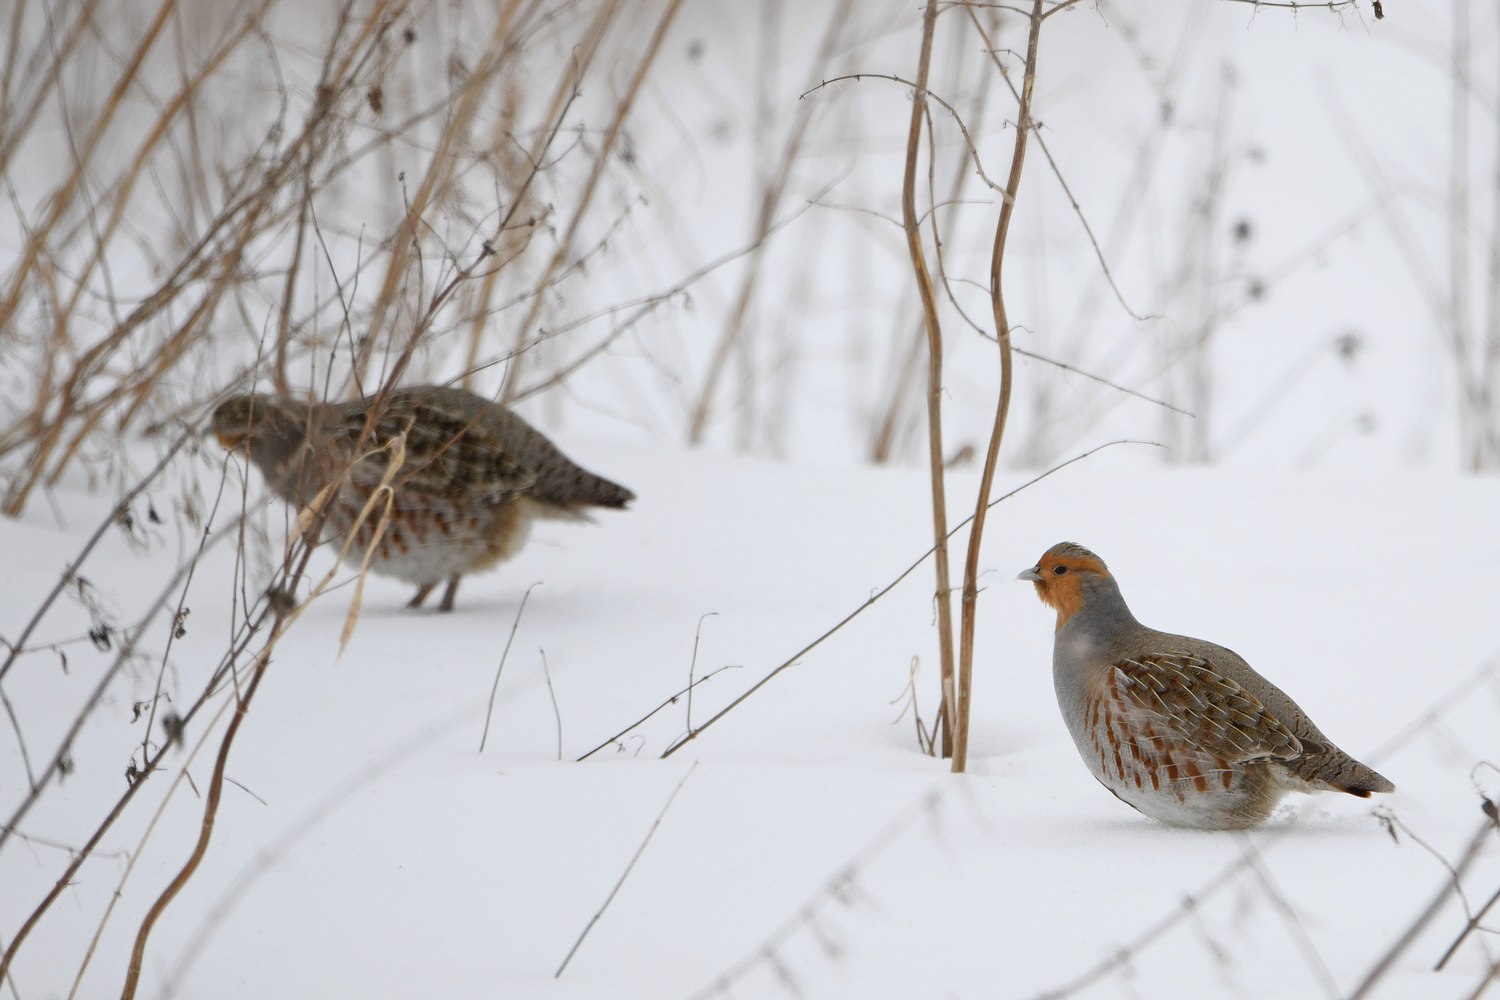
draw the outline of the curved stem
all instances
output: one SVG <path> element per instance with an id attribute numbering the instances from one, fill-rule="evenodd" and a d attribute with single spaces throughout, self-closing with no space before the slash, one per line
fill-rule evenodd
<path id="1" fill-rule="evenodd" d="M 146 945 L 155 923 L 196 871 L 206 853 L 222 796 L 225 770 L 230 749 L 270 662 L 270 651 L 280 631 L 281 623 L 260 655 L 250 682 L 238 703 L 220 746 L 208 791 L 199 837 L 192 852 L 182 868 L 150 907 L 139 928 L 132 952 L 121 1000 L 133 1000 L 137 991 Z"/>
<path id="2" fill-rule="evenodd" d="M 1044 0 L 1034 0 L 1031 17 L 1025 66 L 1011 166 L 993 242 L 990 271 L 991 299 L 999 351 L 1001 381 L 993 427 L 986 452 L 977 501 L 966 553 L 961 613 L 959 661 L 952 770 L 961 773 L 966 767 L 967 759 L 979 554 L 999 452 L 1005 430 L 1012 389 L 1013 364 L 1009 324 L 1003 294 L 1002 273 L 1007 239 L 1021 178 L 1032 123 L 1030 118 Z"/>
<path id="3" fill-rule="evenodd" d="M 946 502 L 942 444 L 941 406 L 943 346 L 935 291 L 921 242 L 920 220 L 915 207 L 917 155 L 927 103 L 927 86 L 937 9 L 937 0 L 929 0 L 924 14 L 922 39 L 908 139 L 902 197 L 903 225 L 923 307 L 929 354 L 927 397 L 928 438 L 936 577 L 935 595 L 942 685 L 943 756 L 952 755 L 956 720 L 954 698 L 954 662 Z"/>

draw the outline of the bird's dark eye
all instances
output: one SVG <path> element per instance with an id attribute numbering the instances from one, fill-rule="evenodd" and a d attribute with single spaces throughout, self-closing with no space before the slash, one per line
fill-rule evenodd
<path id="1" fill-rule="evenodd" d="M 1059 565 L 1055 567 L 1054 572 L 1055 575 L 1064 575 L 1067 571 L 1067 567 L 1063 565 Z"/>

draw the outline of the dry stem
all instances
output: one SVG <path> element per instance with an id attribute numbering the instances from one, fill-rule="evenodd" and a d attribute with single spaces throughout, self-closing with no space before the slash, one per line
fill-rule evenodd
<path id="1" fill-rule="evenodd" d="M 122 1000 L 133 1000 L 138 984 L 145 950 L 151 932 L 160 916 L 196 871 L 208 847 L 222 794 L 225 768 L 231 747 L 269 665 L 271 651 L 284 628 L 279 620 L 265 647 L 257 658 L 251 679 L 240 698 L 220 746 L 208 790 L 199 837 L 188 859 L 178 873 L 153 903 L 139 927 L 127 971 Z"/>
<path id="2" fill-rule="evenodd" d="M 515 345 L 500 394 L 501 402 L 510 402 L 520 387 L 520 377 L 528 339 L 546 301 L 540 290 L 549 285 L 569 253 L 625 122 L 649 71 L 655 61 L 665 37 L 681 5 L 682 0 L 670 0 L 624 94 L 621 98 L 594 161 L 590 174 L 578 195 L 572 219 L 544 268 L 528 313 L 516 329 Z M 618 0 L 611 0 L 611 10 L 618 5 Z"/>
<path id="3" fill-rule="evenodd" d="M 929 472 L 932 509 L 936 583 L 935 596 L 942 691 L 942 742 L 944 756 L 952 756 L 957 723 L 954 699 L 954 665 L 948 537 L 941 412 L 943 344 L 935 290 L 926 264 L 915 200 L 918 153 L 928 94 L 927 87 L 938 1 L 929 0 L 923 16 L 923 31 L 906 153 L 902 195 L 903 222 L 911 261 L 923 308 L 928 348 L 927 416 Z"/>
<path id="4" fill-rule="evenodd" d="M 1044 15 L 1043 0 L 1034 0 L 1011 166 L 993 242 L 990 270 L 990 293 L 999 352 L 1000 385 L 991 437 L 988 443 L 966 556 L 962 600 L 956 715 L 952 769 L 955 773 L 964 771 L 967 763 L 974 639 L 976 625 L 979 558 L 989 499 L 1011 400 L 1013 362 L 1010 341 L 1010 327 L 1004 300 L 1002 273 L 1007 240 L 1022 175 L 1028 138 L 1032 129 L 1031 109 L 1041 25 Z"/>
<path id="5" fill-rule="evenodd" d="M 777 676 L 797 663 L 805 656 L 879 601 L 926 561 L 939 547 L 935 545 L 930 547 L 895 577 L 830 628 L 786 659 L 701 725 L 687 733 L 671 744 L 661 756 L 665 758 L 675 753 L 749 698 Z M 1138 444 L 1155 446 L 1154 442 L 1120 439 L 1096 446 L 1048 469 L 1008 492 L 989 502 L 991 508 L 1005 501 L 1067 467 L 1085 459 L 1102 450 L 1119 444 Z M 953 536 L 967 527 L 974 518 L 970 515 L 949 531 L 943 541 L 951 540 Z M 616 735 L 615 740 L 631 730 L 633 726 Z"/>

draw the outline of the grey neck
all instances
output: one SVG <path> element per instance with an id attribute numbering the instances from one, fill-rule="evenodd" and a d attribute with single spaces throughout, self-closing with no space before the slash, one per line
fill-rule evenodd
<path id="1" fill-rule="evenodd" d="M 1064 627 L 1064 631 L 1079 630 L 1102 635 L 1119 634 L 1122 628 L 1140 625 L 1128 607 L 1114 578 L 1093 573 L 1087 573 L 1081 583 L 1086 611 L 1081 611 L 1070 618 Z"/>

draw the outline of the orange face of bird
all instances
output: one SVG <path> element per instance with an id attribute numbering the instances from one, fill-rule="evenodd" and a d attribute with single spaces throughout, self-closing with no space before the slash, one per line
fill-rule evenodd
<path id="1" fill-rule="evenodd" d="M 211 430 L 222 446 L 231 451 L 240 447 L 253 435 L 253 424 L 252 419 L 255 400 L 250 396 L 235 396 L 220 404 L 212 415 Z"/>
<path id="2" fill-rule="evenodd" d="M 1017 579 L 1033 582 L 1040 599 L 1058 613 L 1057 627 L 1059 631 L 1069 618 L 1079 610 L 1083 602 L 1082 579 L 1085 572 L 1108 576 L 1107 568 L 1101 559 L 1091 551 L 1076 543 L 1061 542 L 1048 549 L 1035 566 L 1020 573 Z"/>

